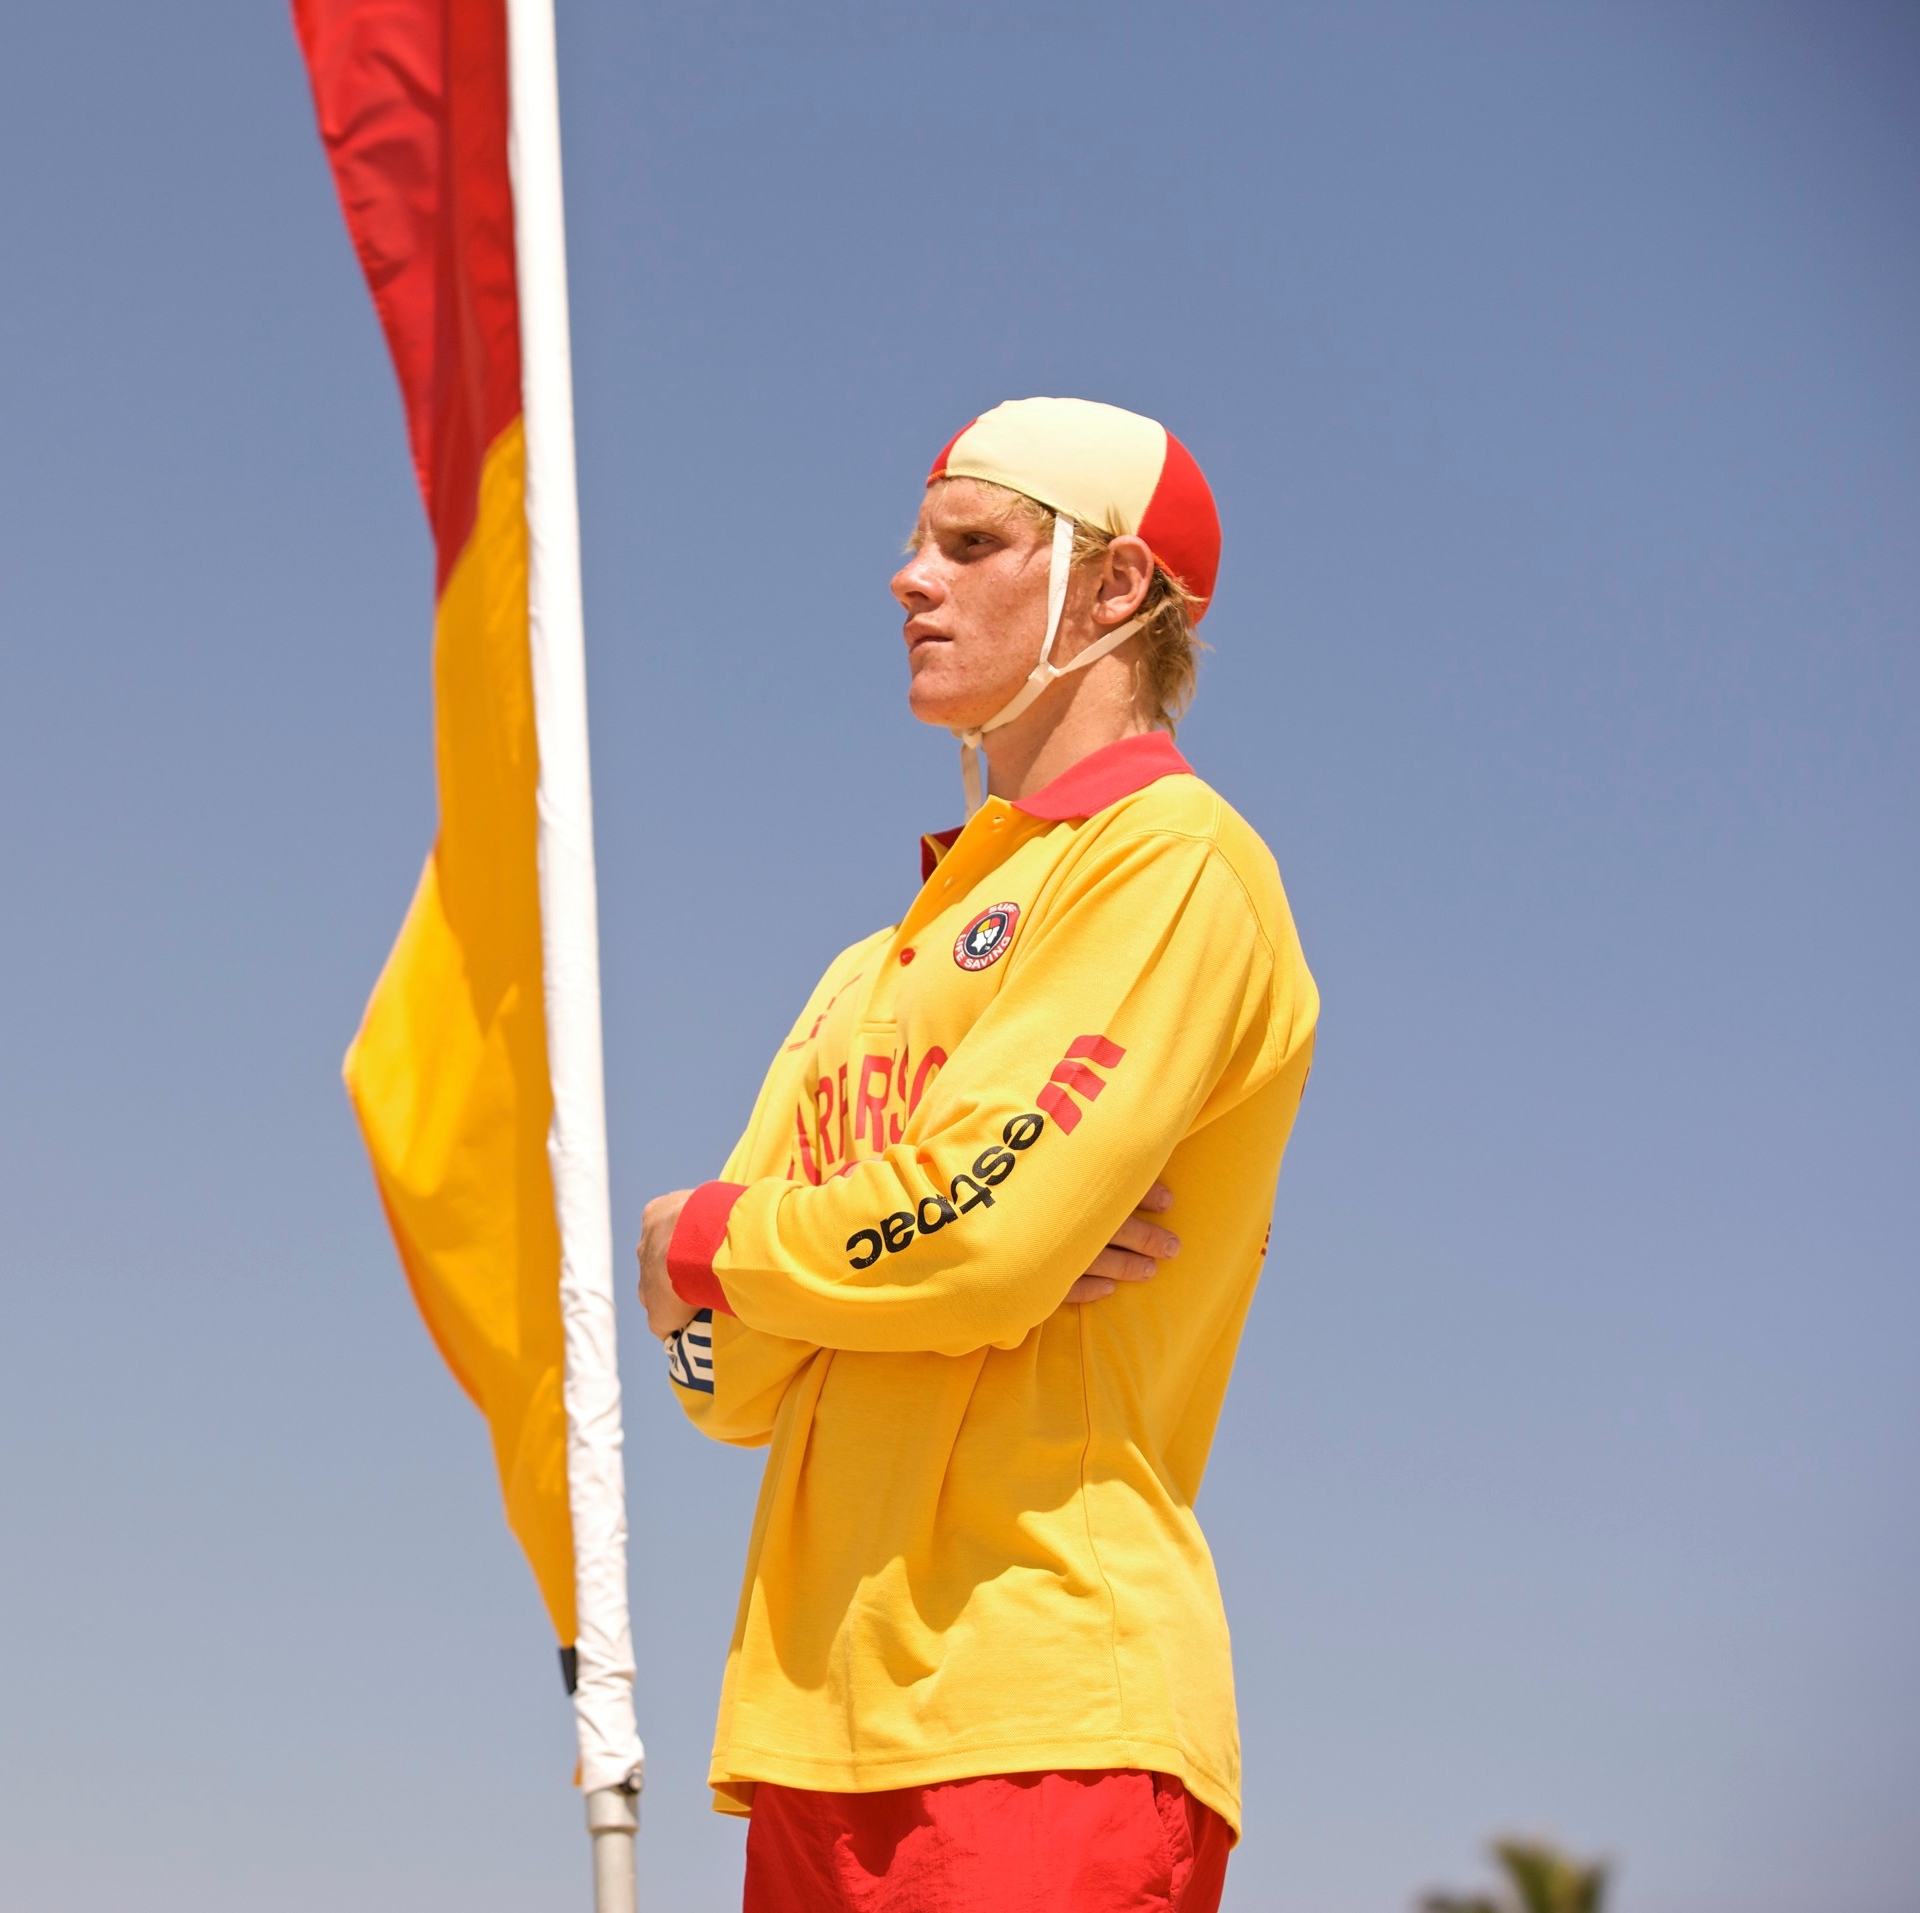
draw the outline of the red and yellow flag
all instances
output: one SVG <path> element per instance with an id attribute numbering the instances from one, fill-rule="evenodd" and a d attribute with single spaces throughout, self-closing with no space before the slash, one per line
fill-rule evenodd
<path id="1" fill-rule="evenodd" d="M 536 800 L 539 764 L 529 633 L 527 490 L 514 200 L 509 171 L 509 70 L 506 0 L 294 0 L 294 14 L 341 203 L 392 353 L 438 560 L 434 671 L 439 834 L 346 1062 L 345 1075 L 411 1289 L 441 1353 L 489 1423 L 509 1524 L 525 1549 L 562 1647 L 576 1642 L 575 1566 L 568 1480 L 559 1232 L 548 1146 L 553 1110 L 543 978 Z"/>

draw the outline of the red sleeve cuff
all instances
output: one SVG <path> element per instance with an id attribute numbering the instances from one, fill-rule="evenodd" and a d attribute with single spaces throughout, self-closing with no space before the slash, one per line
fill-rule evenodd
<path id="1" fill-rule="evenodd" d="M 725 1240 L 731 1210 L 745 1191 L 745 1185 L 714 1181 L 697 1187 L 683 1206 L 667 1251 L 668 1272 L 676 1295 L 691 1305 L 733 1315 L 712 1263 Z"/>

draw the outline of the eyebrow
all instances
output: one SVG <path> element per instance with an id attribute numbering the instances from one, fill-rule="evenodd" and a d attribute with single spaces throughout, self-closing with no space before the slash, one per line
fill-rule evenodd
<path id="1" fill-rule="evenodd" d="M 1002 534 L 1006 528 L 1007 520 L 1005 515 L 996 519 L 968 517 L 941 525 L 937 533 L 933 527 L 928 527 L 928 535 L 962 536 L 975 533 Z M 918 521 L 906 536 L 901 550 L 910 554 L 919 548 L 921 541 L 921 526 Z"/>

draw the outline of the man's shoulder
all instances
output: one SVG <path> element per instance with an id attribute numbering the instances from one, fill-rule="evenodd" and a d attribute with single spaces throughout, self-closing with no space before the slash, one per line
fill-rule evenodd
<path id="1" fill-rule="evenodd" d="M 832 996 L 847 988 L 863 974 L 876 957 L 883 953 L 898 926 L 890 923 L 844 948 L 827 967 L 816 987 L 816 995 Z"/>
<path id="2" fill-rule="evenodd" d="M 1163 836 L 1199 841 L 1214 849 L 1248 889 L 1257 908 L 1281 897 L 1277 862 L 1256 829 L 1196 771 L 1164 775 L 1114 805 L 1103 817 L 1104 832 L 1117 838 Z"/>
<path id="3" fill-rule="evenodd" d="M 1116 849 L 1128 840 L 1143 842 L 1156 837 L 1171 847 L 1201 846 L 1215 877 L 1213 892 L 1236 915 L 1242 907 L 1278 965 L 1288 974 L 1305 980 L 1307 973 L 1297 929 L 1275 857 L 1257 830 L 1196 771 L 1163 776 L 1104 813 L 1106 829 L 1119 834 L 1110 841 Z"/>

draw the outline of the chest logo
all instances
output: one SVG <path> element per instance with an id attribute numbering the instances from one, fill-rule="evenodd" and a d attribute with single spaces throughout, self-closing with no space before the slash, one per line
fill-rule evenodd
<path id="1" fill-rule="evenodd" d="M 955 943 L 953 953 L 955 963 L 964 970 L 975 972 L 983 970 L 999 960 L 1009 947 L 1021 910 L 1016 903 L 1007 902 L 994 905 L 974 918 L 960 934 Z"/>

